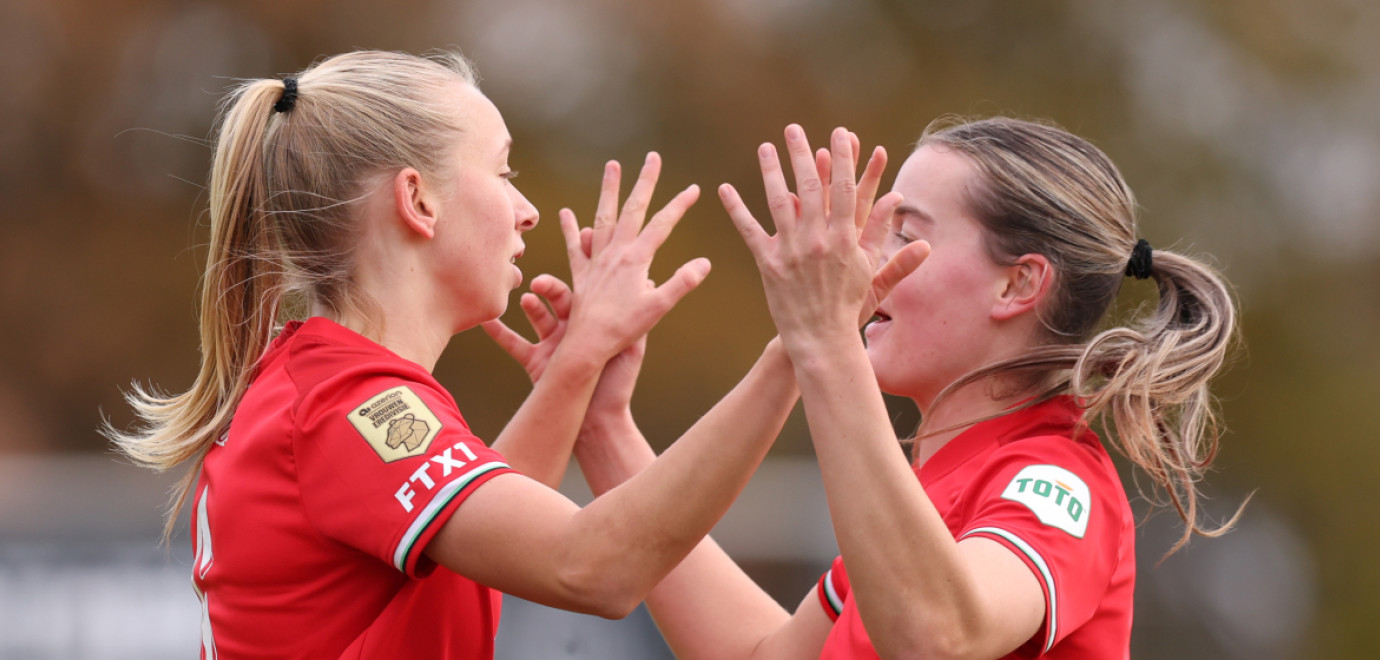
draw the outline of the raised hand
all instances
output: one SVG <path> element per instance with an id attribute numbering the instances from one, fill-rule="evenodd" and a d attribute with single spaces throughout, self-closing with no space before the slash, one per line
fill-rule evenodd
<path id="1" fill-rule="evenodd" d="M 538 342 L 530 342 L 499 320 L 487 321 L 483 327 L 490 337 L 525 369 L 534 383 L 539 380 L 565 333 L 574 295 L 566 283 L 552 275 L 542 275 L 533 280 L 530 292 L 523 295 L 520 302 L 529 324 L 537 334 Z M 627 413 L 645 353 L 646 334 L 616 355 L 605 365 L 592 396 L 586 417 L 603 415 L 610 416 Z M 587 229 L 582 232 L 586 255 L 589 251 L 592 232 Z"/>
<path id="2" fill-rule="evenodd" d="M 621 327 L 620 333 L 608 332 L 604 339 L 622 346 L 604 366 L 590 404 L 590 414 L 615 414 L 627 410 L 645 353 L 646 333 L 677 301 L 701 282 L 708 271 L 709 261 L 700 258 L 683 265 L 670 280 L 658 288 L 646 276 L 651 257 L 699 194 L 694 185 L 673 199 L 642 228 L 642 223 L 660 168 L 659 156 L 651 153 L 620 215 L 618 209 L 620 167 L 611 161 L 606 168 L 593 227 L 578 228 L 570 210 L 560 212 L 576 291 L 555 276 L 542 275 L 532 280 L 531 291 L 520 298 L 520 305 L 538 340 L 533 344 L 498 319 L 482 324 L 487 334 L 525 369 L 534 383 L 539 380 L 568 333 L 576 307 L 583 304 L 587 332 L 597 334 L 597 323 L 613 321 Z M 626 339 L 641 328 L 641 332 L 628 343 Z M 619 316 L 618 304 L 628 308 Z M 631 292 L 631 296 L 619 297 L 619 292 Z"/>
<path id="3" fill-rule="evenodd" d="M 490 336 L 522 365 L 534 382 L 533 391 L 493 445 L 520 471 L 550 486 L 559 484 L 576 438 L 590 419 L 590 403 L 625 415 L 640 366 L 645 335 L 682 297 L 697 286 L 709 272 L 708 259 L 694 259 L 682 266 L 660 287 L 647 278 L 651 261 L 683 214 L 698 199 L 698 187 L 690 186 L 643 223 L 660 169 L 660 158 L 650 153 L 635 186 L 619 213 L 619 165 L 611 161 L 606 168 L 593 228 L 580 229 L 572 212 L 564 208 L 559 215 L 572 271 L 573 289 L 551 276 L 540 276 L 533 281 L 533 293 L 522 296 L 521 304 L 539 339 L 532 344 L 497 320 L 484 325 Z"/>
<path id="4" fill-rule="evenodd" d="M 856 339 L 858 326 L 872 314 L 878 302 L 928 255 L 929 246 L 921 241 L 906 247 L 885 264 L 880 264 L 880 247 L 890 220 L 902 198 L 892 192 L 873 202 L 885 164 L 885 152 L 878 147 L 859 181 L 855 178 L 857 138 L 841 127 L 832 133 L 830 150 L 812 154 L 803 130 L 795 124 L 786 129 L 786 145 L 796 181 L 796 194 L 790 192 L 774 145 L 762 144 L 758 152 L 770 212 L 778 233 L 769 236 L 744 205 L 736 190 L 727 184 L 720 187 L 721 200 L 755 258 L 764 283 L 773 320 L 792 355 L 817 349 L 819 344 Z"/>
<path id="5" fill-rule="evenodd" d="M 661 167 L 659 155 L 651 152 L 620 214 L 618 207 L 620 167 L 616 161 L 607 164 L 593 228 L 588 240 L 588 255 L 574 213 L 564 208 L 559 216 L 571 265 L 574 294 L 565 344 L 602 364 L 646 334 L 681 298 L 700 284 L 711 269 L 708 259 L 698 258 L 685 263 L 664 283 L 658 287 L 648 277 L 651 260 L 689 207 L 698 199 L 699 189 L 693 185 L 681 192 L 643 224 Z"/>
<path id="6" fill-rule="evenodd" d="M 519 302 L 529 324 L 537 334 L 537 343 L 530 342 L 499 319 L 490 320 L 480 326 L 496 343 L 525 369 L 533 383 L 539 380 L 560 342 L 564 338 L 572 300 L 572 292 L 567 284 L 554 276 L 543 274 L 534 279 L 531 284 L 531 291 L 522 295 Z"/>

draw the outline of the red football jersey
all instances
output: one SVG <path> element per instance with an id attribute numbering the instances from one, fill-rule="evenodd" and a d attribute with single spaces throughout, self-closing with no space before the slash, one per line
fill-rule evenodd
<path id="1" fill-rule="evenodd" d="M 1126 494 L 1108 454 L 1093 432 L 1077 429 L 1083 413 L 1070 397 L 1057 398 L 971 427 L 948 443 L 916 471 L 921 484 L 957 540 L 982 535 L 1006 546 L 1026 563 L 1044 590 L 1047 616 L 1038 634 L 1006 658 L 1099 659 L 1129 657 L 1135 570 L 1133 519 Z M 878 658 L 851 595 L 843 558 L 838 558 L 816 587 L 822 604 L 835 624 L 826 641 L 821 659 Z"/>
<path id="2" fill-rule="evenodd" d="M 492 658 L 500 603 L 498 593 L 436 565 L 421 552 L 463 500 L 488 479 L 511 470 L 500 456 L 471 434 L 452 397 L 421 367 L 324 317 L 287 325 L 267 352 L 224 437 L 208 452 L 196 488 L 192 521 L 195 556 L 193 582 L 202 603 L 203 658 L 348 658 L 367 657 Z"/>

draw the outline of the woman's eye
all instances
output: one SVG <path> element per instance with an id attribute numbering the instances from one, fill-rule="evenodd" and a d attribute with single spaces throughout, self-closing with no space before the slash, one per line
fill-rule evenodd
<path id="1" fill-rule="evenodd" d="M 904 245 L 907 245 L 914 242 L 916 239 L 912 237 L 908 236 L 904 233 L 899 231 L 893 231 L 892 234 L 893 239 Z"/>
<path id="2" fill-rule="evenodd" d="M 511 170 L 500 174 L 501 177 L 507 180 L 511 180 L 517 178 L 519 171 Z"/>

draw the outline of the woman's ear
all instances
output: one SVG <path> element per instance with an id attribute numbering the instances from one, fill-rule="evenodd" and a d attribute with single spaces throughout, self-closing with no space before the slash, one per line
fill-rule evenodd
<path id="1" fill-rule="evenodd" d="M 1006 277 L 1003 290 L 992 310 L 992 317 L 997 320 L 1009 320 L 1037 307 L 1042 302 L 1053 283 L 1054 277 L 1054 269 L 1047 258 L 1039 254 L 1027 254 L 1018 258 L 1014 264 L 1006 268 Z"/>
<path id="2" fill-rule="evenodd" d="M 427 239 L 434 238 L 437 221 L 437 206 L 420 172 L 412 168 L 404 168 L 397 173 L 393 180 L 393 199 L 396 211 L 404 226 Z"/>

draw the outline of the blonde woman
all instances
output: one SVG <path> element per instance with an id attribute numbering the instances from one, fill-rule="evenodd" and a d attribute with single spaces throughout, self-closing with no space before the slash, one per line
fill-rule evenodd
<path id="1" fill-rule="evenodd" d="M 706 259 L 691 260 L 658 288 L 647 283 L 649 261 L 698 193 L 692 185 L 643 224 L 660 166 L 652 153 L 620 213 L 618 165 L 607 167 L 593 229 L 581 231 L 569 210 L 561 214 L 577 294 L 540 277 L 533 285 L 567 314 L 559 328 L 543 326 L 538 344 L 526 344 L 493 323 L 522 279 L 523 234 L 537 225 L 538 213 L 516 188 L 507 159 L 513 144 L 499 112 L 477 88 L 469 65 L 459 56 L 416 57 L 386 52 L 357 52 L 328 58 L 287 79 L 246 81 L 226 98 L 216 135 L 210 187 L 211 240 L 200 309 L 202 360 L 196 383 L 182 395 L 162 396 L 136 388 L 129 398 L 144 425 L 129 433 L 106 429 L 128 456 L 154 468 L 188 467 L 174 509 L 191 502 L 195 557 L 193 580 L 202 608 L 203 658 L 492 658 L 500 590 L 562 609 L 623 617 L 693 548 L 726 509 L 779 430 L 797 394 L 781 344 L 771 344 L 744 381 L 652 466 L 582 509 L 556 492 L 587 405 L 607 364 L 615 391 L 622 364 L 635 360 L 644 334 L 709 272 Z M 485 323 L 540 381 L 491 448 L 471 434 L 454 400 L 429 373 L 453 334 Z"/>
<path id="2" fill-rule="evenodd" d="M 1118 658 L 1128 656 L 1135 571 L 1133 522 L 1125 489 L 1091 421 L 1101 419 L 1110 441 L 1165 492 L 1185 522 L 1184 535 L 1220 533 L 1198 523 L 1196 483 L 1216 452 L 1216 437 L 1208 388 L 1233 337 L 1236 312 L 1221 276 L 1192 258 L 1152 247 L 1137 235 L 1135 198 L 1111 161 L 1088 142 L 1051 126 L 1003 118 L 931 126 L 899 171 L 892 192 L 877 201 L 891 222 L 866 221 L 856 206 L 876 190 L 853 180 L 856 140 L 841 128 L 832 134 L 830 149 L 813 155 L 800 126 L 788 127 L 785 142 L 796 185 L 792 194 L 773 145 L 758 151 L 776 235 L 766 234 L 730 185 L 720 188 L 721 198 L 759 265 L 773 319 L 792 362 L 818 457 L 841 556 L 792 614 L 778 606 L 707 539 L 649 595 L 648 606 L 673 650 L 682 658 Z M 589 413 L 577 456 L 597 493 L 611 488 L 653 461 L 620 397 L 596 399 Z M 1129 325 L 1103 328 L 1106 313 L 1126 277 L 1153 281 L 1159 304 Z M 880 392 L 912 398 L 924 417 L 908 457 L 899 450 Z M 910 272 L 889 294 L 875 288 L 874 272 Z M 858 320 L 872 318 L 860 336 Z"/>

